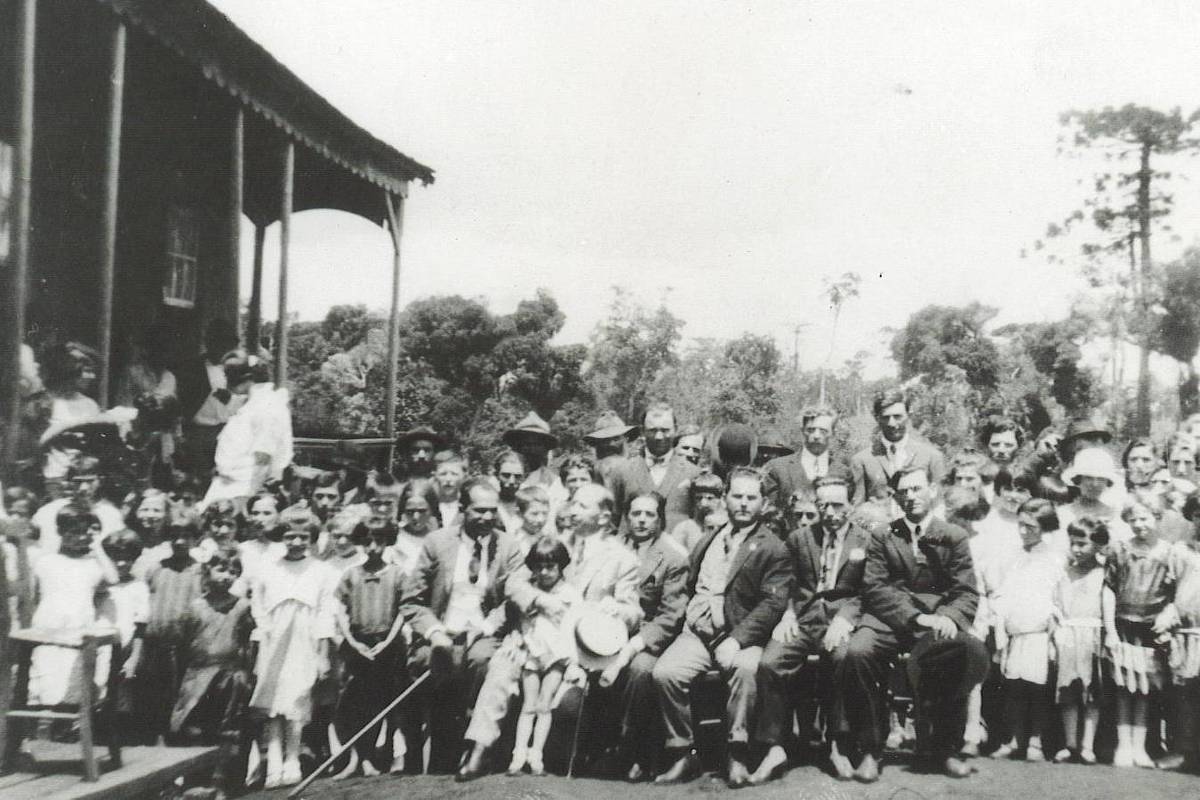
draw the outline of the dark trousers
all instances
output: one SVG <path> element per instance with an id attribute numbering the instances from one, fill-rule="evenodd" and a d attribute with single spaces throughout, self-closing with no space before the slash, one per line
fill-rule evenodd
<path id="1" fill-rule="evenodd" d="M 604 688 L 593 685 L 589 693 L 584 726 L 588 735 L 588 751 L 595 754 L 616 746 L 628 757 L 647 768 L 653 768 L 662 747 L 663 736 L 662 719 L 653 677 L 653 669 L 659 658 L 643 652 L 637 654 L 621 672 L 618 678 L 610 687 Z"/>
<path id="2" fill-rule="evenodd" d="M 827 681 L 824 687 L 814 686 L 805 687 L 800 684 L 810 653 L 819 653 L 824 629 L 801 628 L 797 637 L 786 644 L 772 639 L 765 648 L 758 670 L 758 706 L 754 740 L 767 745 L 783 745 L 792 727 L 793 715 L 805 696 L 810 696 L 813 689 L 818 691 L 824 708 L 829 732 L 838 732 L 836 693 Z"/>
<path id="3" fill-rule="evenodd" d="M 446 774 L 457 771 L 466 723 L 466 714 L 474 705 L 487 672 L 487 667 L 499 643 L 492 637 L 480 637 L 468 647 L 457 642 L 451 650 L 451 662 L 439 675 L 436 671 L 415 698 L 413 702 L 428 713 L 431 749 L 428 769 L 429 773 Z M 423 640 L 415 644 L 409 659 L 409 672 L 414 678 L 430 668 L 431 647 Z"/>
<path id="4" fill-rule="evenodd" d="M 215 426 L 199 425 L 188 422 L 182 426 L 183 437 L 180 443 L 178 461 L 196 477 L 206 483 L 211 478 L 215 465 L 215 454 L 218 437 L 224 426 Z"/>
<path id="5" fill-rule="evenodd" d="M 907 666 L 908 678 L 917 702 L 918 715 L 929 730 L 928 751 L 935 759 L 955 755 L 961 747 L 966 720 L 966 701 L 973 687 L 982 681 L 988 669 L 988 655 L 983 642 L 960 630 L 953 639 L 938 640 L 932 632 L 924 634 L 912 645 Z M 835 656 L 835 681 L 845 702 L 845 710 L 851 731 L 861 752 L 879 756 L 883 747 L 887 714 L 884 687 L 891 667 L 902 648 L 894 632 L 860 626 Z"/>
<path id="6" fill-rule="evenodd" d="M 344 742 L 358 731 L 401 692 L 407 684 L 406 659 L 407 649 L 403 638 L 397 637 L 390 646 L 372 660 L 367 659 L 344 642 L 340 650 L 346 677 L 335 716 L 335 727 L 339 740 Z M 383 747 L 377 751 L 375 746 L 379 730 L 378 726 L 357 741 L 354 747 L 360 759 L 369 760 L 378 768 L 386 770 L 392 762 L 392 733 L 397 728 L 398 712 L 393 712 L 386 720 L 389 730 Z M 372 646 L 386 638 L 386 634 L 356 636 L 363 645 Z"/>

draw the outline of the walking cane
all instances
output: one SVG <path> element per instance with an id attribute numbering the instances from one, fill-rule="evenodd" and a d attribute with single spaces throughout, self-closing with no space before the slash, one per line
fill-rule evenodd
<path id="1" fill-rule="evenodd" d="M 414 680 L 412 684 L 407 688 L 384 708 L 370 721 L 345 742 L 320 765 L 287 795 L 288 800 L 295 800 L 302 792 L 306 788 L 359 740 L 363 736 L 378 724 L 429 677 L 430 673 L 427 669 Z"/>
<path id="2" fill-rule="evenodd" d="M 578 749 L 587 698 L 591 683 L 591 678 L 589 675 L 582 686 L 582 696 L 575 726 L 567 774 L 568 777 L 574 777 L 574 773 L 577 751 Z"/>

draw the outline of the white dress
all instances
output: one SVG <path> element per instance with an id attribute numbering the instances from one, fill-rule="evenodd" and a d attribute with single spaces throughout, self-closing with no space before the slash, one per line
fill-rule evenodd
<path id="1" fill-rule="evenodd" d="M 1055 594 L 1065 575 L 1065 561 L 1055 549 L 1043 541 L 1024 554 L 1013 565 L 996 595 L 993 606 L 998 618 L 1002 620 L 1008 641 L 1001 663 L 1005 678 L 1022 680 L 1041 685 L 1048 683 L 1050 655 L 1050 624 L 1055 615 Z"/>
<path id="2" fill-rule="evenodd" d="M 100 564 L 91 556 L 75 558 L 55 553 L 47 553 L 32 566 L 38 589 L 39 603 L 31 619 L 32 627 L 45 631 L 74 635 L 96 626 L 95 594 L 104 580 L 104 572 Z M 82 675 L 80 667 L 80 650 L 41 644 L 34 649 L 31 658 L 28 688 L 28 702 L 32 705 L 54 705 L 79 702 Z"/>
<path id="3" fill-rule="evenodd" d="M 312 711 L 312 692 L 320 672 L 319 645 L 322 639 L 331 640 L 335 637 L 335 603 L 332 592 L 334 581 L 326 563 L 307 556 L 299 560 L 278 559 L 260 564 L 256 578 L 251 587 L 251 610 L 257 627 L 252 637 L 260 642 L 255 670 L 257 683 L 249 704 L 269 717 L 282 716 L 291 721 L 309 722 Z"/>
<path id="4" fill-rule="evenodd" d="M 255 453 L 265 453 L 271 456 L 269 478 L 279 480 L 293 459 L 292 421 L 289 406 L 289 397 L 287 389 L 275 389 L 270 383 L 252 384 L 246 403 L 230 418 L 218 437 L 215 455 L 216 474 L 202 504 L 205 508 L 216 500 L 245 498 L 252 494 L 255 488 L 252 484 L 256 465 Z"/>

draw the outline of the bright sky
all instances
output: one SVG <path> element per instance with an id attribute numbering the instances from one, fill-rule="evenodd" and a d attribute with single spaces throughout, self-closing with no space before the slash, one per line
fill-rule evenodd
<path id="1" fill-rule="evenodd" d="M 703 2 L 391 2 L 387 0 L 216 0 L 216 6 L 360 125 L 438 172 L 436 184 L 411 191 L 405 225 L 402 302 L 441 292 L 483 297 L 499 313 L 546 286 L 568 314 L 563 341 L 584 341 L 607 307 L 613 285 L 629 286 L 651 303 L 666 294 L 688 337 L 734 337 L 745 331 L 773 335 L 790 357 L 793 325 L 809 323 L 801 342 L 801 365 L 818 365 L 829 346 L 830 310 L 822 298 L 822 278 L 853 270 L 863 274 L 862 296 L 844 310 L 834 364 L 863 349 L 886 355 L 884 326 L 899 326 L 924 304 L 981 301 L 1003 309 L 998 322 L 1049 319 L 1063 314 L 1082 283 L 1072 271 L 1019 252 L 1077 204 L 1087 164 L 1055 156 L 1060 111 L 1130 102 L 1189 111 L 1200 105 L 1200 5 L 1188 2 L 989 3 Z M 385 232 L 347 213 L 306 211 L 294 220 L 291 303 L 304 319 L 316 319 L 334 303 L 388 303 L 391 247 Z M 1176 228 L 1191 243 L 1200 217 L 1200 185 L 1178 182 Z M 265 310 L 273 314 L 276 249 L 269 245 Z M 1162 238 L 1157 253 L 1169 257 L 1182 245 Z"/>

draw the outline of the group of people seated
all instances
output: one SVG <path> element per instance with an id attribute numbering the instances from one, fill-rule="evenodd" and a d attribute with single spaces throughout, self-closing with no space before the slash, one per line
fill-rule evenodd
<path id="1" fill-rule="evenodd" d="M 119 633 L 120 648 L 85 676 L 76 650 L 40 645 L 31 656 L 25 702 L 50 708 L 78 702 L 83 681 L 96 681 L 110 708 L 102 735 L 149 743 L 205 742 L 221 747 L 215 786 L 290 785 L 332 754 L 331 775 L 452 773 L 465 782 L 493 772 L 587 774 L 664 784 L 687 782 L 702 772 L 697 736 L 697 696 L 723 683 L 723 776 L 732 787 L 767 783 L 808 758 L 845 780 L 878 781 L 884 749 L 911 745 L 918 762 L 958 779 L 976 772 L 978 755 L 1191 770 L 1200 767 L 1200 564 L 1195 425 L 1186 425 L 1161 448 L 1140 438 L 1118 452 L 1105 426 L 1078 421 L 1029 443 L 1017 422 L 996 416 L 982 423 L 980 445 L 948 458 L 910 427 L 908 399 L 897 389 L 875 397 L 877 433 L 860 453 L 840 452 L 837 412 L 821 407 L 805 411 L 797 448 L 736 424 L 709 433 L 679 424 L 670 406 L 653 403 L 636 427 L 607 412 L 586 439 L 595 452 L 551 456 L 559 443 L 548 423 L 532 412 L 504 434 L 492 463 L 472 465 L 447 436 L 421 426 L 399 436 L 400 459 L 389 470 L 291 463 L 291 437 L 263 365 L 238 357 L 207 371 L 187 425 L 174 429 L 192 456 L 163 489 L 128 487 L 102 458 L 70 451 L 61 477 L 4 490 L 3 557 L 13 622 L 55 632 L 108 625 Z M 237 392 L 264 409 L 196 434 L 197 414 Z M 50 724 L 24 735 L 71 736 Z M 22 738 L 9 736 L 9 766 Z M 236 429 L 237 459 L 225 441 Z"/>

